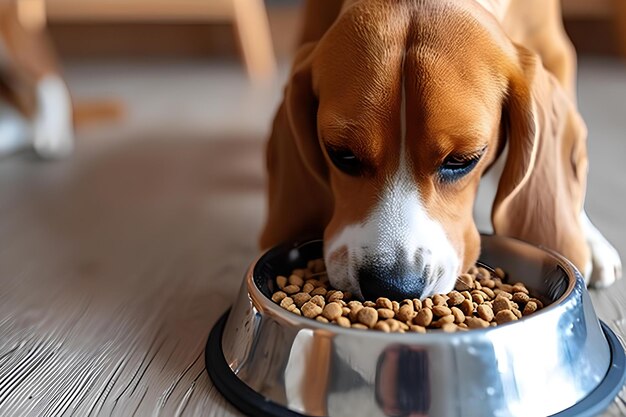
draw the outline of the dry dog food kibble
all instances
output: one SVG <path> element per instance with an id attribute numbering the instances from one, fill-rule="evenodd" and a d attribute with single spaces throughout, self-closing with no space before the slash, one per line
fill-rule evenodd
<path id="1" fill-rule="evenodd" d="M 530 294 L 528 289 L 521 283 L 506 283 L 506 274 L 502 269 L 496 268 L 493 273 L 482 267 L 473 267 L 466 273 L 460 275 L 454 290 L 447 294 L 437 294 L 423 300 L 415 299 L 406 299 L 399 302 L 382 297 L 372 301 L 353 301 L 350 293 L 333 289 L 330 285 L 325 270 L 323 259 L 309 261 L 307 268 L 294 270 L 289 277 L 281 276 L 276 277 L 277 290 L 271 297 L 272 301 L 289 312 L 322 322 L 359 329 L 372 329 L 384 332 L 412 332 L 423 333 L 430 329 L 440 329 L 446 332 L 465 331 L 469 329 L 478 329 L 518 320 L 524 316 L 530 315 L 544 307 L 542 302 Z"/>

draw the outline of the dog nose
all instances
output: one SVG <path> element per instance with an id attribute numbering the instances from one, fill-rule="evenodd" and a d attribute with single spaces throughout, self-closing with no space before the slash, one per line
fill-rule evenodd
<path id="1" fill-rule="evenodd" d="M 386 297 L 392 300 L 402 301 L 403 299 L 420 298 L 425 288 L 426 281 L 423 275 L 422 271 L 412 271 L 401 265 L 369 265 L 364 267 L 359 270 L 359 283 L 363 297 L 367 300 L 374 300 L 379 297 Z"/>

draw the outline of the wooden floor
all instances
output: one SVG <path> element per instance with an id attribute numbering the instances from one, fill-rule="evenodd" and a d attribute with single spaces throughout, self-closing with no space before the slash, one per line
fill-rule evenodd
<path id="1" fill-rule="evenodd" d="M 280 92 L 281 80 L 267 87 L 247 87 L 243 73 L 228 67 L 201 64 L 187 65 L 75 65 L 68 68 L 69 83 L 77 97 L 110 95 L 124 98 L 128 104 L 128 119 L 121 124 L 81 133 L 75 157 L 61 162 L 41 163 L 26 154 L 0 160 L 0 416 L 223 416 L 239 415 L 214 389 L 204 369 L 203 349 L 210 327 L 232 302 L 248 263 L 256 254 L 256 239 L 263 217 L 263 176 L 261 152 L 269 121 Z M 588 60 L 581 68 L 581 105 L 590 126 L 591 167 L 588 206 L 591 217 L 624 254 L 626 250 L 626 229 L 622 211 L 626 201 L 626 141 L 622 140 L 626 124 L 626 72 L 620 64 Z M 609 290 L 592 292 L 598 314 L 625 340 L 626 279 Z M 605 415 L 626 416 L 626 403 L 620 398 Z"/>

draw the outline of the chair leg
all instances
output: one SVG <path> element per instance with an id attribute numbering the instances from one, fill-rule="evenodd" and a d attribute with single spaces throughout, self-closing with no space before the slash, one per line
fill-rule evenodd
<path id="1" fill-rule="evenodd" d="M 234 24 L 246 68 L 250 79 L 254 81 L 258 81 L 269 78 L 274 75 L 276 66 L 270 31 L 269 24 L 263 0 L 233 0 Z"/>

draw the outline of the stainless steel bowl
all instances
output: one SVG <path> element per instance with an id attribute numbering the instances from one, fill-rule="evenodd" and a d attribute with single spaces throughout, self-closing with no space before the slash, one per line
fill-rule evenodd
<path id="1" fill-rule="evenodd" d="M 264 254 L 250 267 L 238 297 L 229 315 L 216 325 L 209 339 L 206 355 L 207 369 L 218 389 L 239 408 L 251 415 L 310 416 L 459 416 L 467 417 L 506 416 L 571 416 L 594 415 L 608 405 L 624 383 L 624 351 L 612 332 L 598 320 L 580 274 L 568 261 L 555 253 L 508 238 L 483 235 L 481 262 L 506 269 L 513 282 L 520 281 L 553 303 L 541 311 L 516 322 L 486 329 L 447 334 L 439 331 L 422 334 L 387 334 L 375 331 L 347 329 L 314 321 L 286 312 L 268 298 L 274 289 L 274 278 L 321 256 L 322 244 L 318 241 L 279 247 Z"/>

